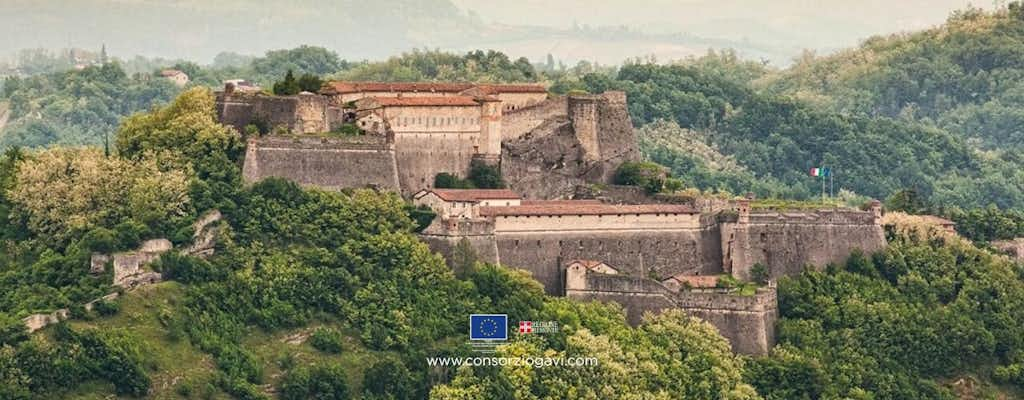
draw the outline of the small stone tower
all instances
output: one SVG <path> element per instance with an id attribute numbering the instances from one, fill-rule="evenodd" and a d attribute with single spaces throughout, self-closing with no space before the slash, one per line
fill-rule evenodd
<path id="1" fill-rule="evenodd" d="M 479 97 L 478 99 L 481 103 L 481 130 L 477 152 L 474 158 L 481 160 L 490 165 L 496 165 L 500 162 L 501 154 L 502 124 L 502 103 L 499 99 L 492 97 Z"/>
<path id="2" fill-rule="evenodd" d="M 601 159 L 600 149 L 598 137 L 598 120 L 597 103 L 601 100 L 602 96 L 592 95 L 580 95 L 568 97 L 568 115 L 578 139 L 582 146 L 584 161 L 596 161 Z"/>
<path id="3" fill-rule="evenodd" d="M 882 203 L 878 200 L 871 200 L 869 208 L 873 216 L 875 225 L 881 225 L 882 213 Z"/>
<path id="4" fill-rule="evenodd" d="M 737 201 L 736 212 L 737 210 L 737 221 L 732 232 L 732 252 L 728 261 L 731 264 L 726 266 L 725 271 L 731 273 L 734 277 L 743 281 L 749 281 L 751 278 L 751 243 L 749 223 L 750 223 L 750 198 L 745 198 Z"/>

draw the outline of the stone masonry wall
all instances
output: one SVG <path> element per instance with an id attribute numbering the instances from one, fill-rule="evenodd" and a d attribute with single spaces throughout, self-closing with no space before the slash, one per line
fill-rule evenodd
<path id="1" fill-rule="evenodd" d="M 516 139 L 522 136 L 536 128 L 546 120 L 559 116 L 564 116 L 568 114 L 568 103 L 566 97 L 559 97 L 550 99 L 534 105 L 514 110 L 507 110 L 503 112 L 502 131 L 502 140 Z"/>
<path id="2" fill-rule="evenodd" d="M 248 125 L 259 121 L 265 123 L 271 132 L 282 130 L 292 133 L 318 133 L 330 131 L 332 120 L 336 120 L 338 108 L 329 106 L 330 99 L 324 96 L 309 94 L 302 94 L 294 96 L 270 96 L 258 94 L 234 93 L 229 95 L 222 92 L 217 94 L 215 105 L 219 121 L 226 125 L 232 126 L 241 131 Z"/>
<path id="3" fill-rule="evenodd" d="M 599 233 L 592 232 L 562 233 L 557 232 L 520 234 L 496 234 L 498 257 L 503 265 L 527 270 L 543 285 L 549 294 L 558 294 L 564 289 L 562 267 L 570 261 L 578 259 L 599 260 L 618 269 L 622 274 L 660 279 L 679 273 L 707 275 L 721 273 L 720 245 L 717 240 L 717 227 L 712 226 L 701 230 L 690 230 L 643 232 Z"/>
<path id="4" fill-rule="evenodd" d="M 623 307 L 631 324 L 638 324 L 646 312 L 657 313 L 669 308 L 678 308 L 690 315 L 701 319 L 713 325 L 730 343 L 734 352 L 747 354 L 766 355 L 775 344 L 774 327 L 778 317 L 776 288 L 760 288 L 753 297 L 725 292 L 709 292 L 671 291 L 656 281 L 640 277 L 586 273 L 581 279 L 571 279 L 583 284 L 566 288 L 565 295 L 570 298 L 586 301 L 616 302 Z M 571 270 L 570 274 L 579 273 Z"/>
<path id="5" fill-rule="evenodd" d="M 750 214 L 749 223 L 735 222 L 722 223 L 723 269 L 740 279 L 749 280 L 751 267 L 758 263 L 766 265 L 771 279 L 799 273 L 808 265 L 820 268 L 830 263 L 844 262 L 853 251 L 859 249 L 868 254 L 882 250 L 886 244 L 883 230 L 870 212 L 839 210 L 821 210 L 813 212 L 793 213 L 763 212 Z"/>
<path id="6" fill-rule="evenodd" d="M 423 188 L 432 188 L 437 174 L 445 172 L 466 178 L 472 158 L 476 153 L 477 133 L 445 133 L 443 134 L 397 134 L 395 142 L 397 166 L 401 190 L 404 195 L 408 196 Z"/>
<path id="7" fill-rule="evenodd" d="M 312 186 L 335 190 L 344 188 L 371 187 L 397 191 L 399 187 L 398 169 L 394 150 L 385 137 L 368 135 L 348 137 L 308 137 L 268 136 L 249 140 L 243 169 L 243 178 L 250 183 L 269 177 L 278 177 L 291 180 L 301 185 Z"/>

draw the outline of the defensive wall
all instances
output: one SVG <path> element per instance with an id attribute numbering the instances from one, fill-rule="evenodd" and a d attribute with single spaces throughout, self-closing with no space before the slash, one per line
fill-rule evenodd
<path id="1" fill-rule="evenodd" d="M 513 110 L 503 110 L 502 133 L 502 140 L 516 139 L 537 128 L 545 121 L 558 116 L 564 116 L 568 115 L 568 101 L 567 97 L 555 97 L 539 103 Z"/>
<path id="2" fill-rule="evenodd" d="M 328 137 L 306 136 L 285 136 L 271 135 L 248 140 L 242 178 L 251 183 L 269 177 L 285 178 L 302 185 L 338 190 L 344 188 L 370 187 L 398 191 L 399 187 L 398 165 L 393 143 L 387 136 L 371 135 Z"/>
<path id="3" fill-rule="evenodd" d="M 775 344 L 775 324 L 778 317 L 776 288 L 772 287 L 758 288 L 754 295 L 742 295 L 735 291 L 727 289 L 687 290 L 672 291 L 657 281 L 642 277 L 589 272 L 579 268 L 566 269 L 566 297 L 586 301 L 616 302 L 623 307 L 631 324 L 638 324 L 645 312 L 658 313 L 669 308 L 678 308 L 690 315 L 701 319 L 711 324 L 729 341 L 734 352 L 747 354 L 766 355 Z"/>
<path id="4" fill-rule="evenodd" d="M 250 124 L 265 127 L 269 132 L 306 133 L 318 133 L 330 131 L 339 126 L 343 119 L 343 109 L 333 105 L 329 97 L 308 93 L 291 96 L 270 96 L 258 93 L 243 93 L 227 89 L 217 94 L 215 104 L 219 121 L 225 125 L 234 126 L 240 133 Z"/>
<path id="5" fill-rule="evenodd" d="M 884 249 L 885 240 L 878 216 L 880 210 L 864 211 L 840 209 L 828 209 L 803 212 L 754 211 L 741 218 L 741 213 L 707 212 L 688 214 L 634 214 L 624 211 L 619 215 L 491 215 L 469 220 L 439 218 L 421 235 L 434 250 L 450 256 L 452 246 L 463 237 L 469 238 L 482 260 L 527 270 L 553 295 L 564 290 L 563 268 L 571 260 L 598 260 L 614 266 L 625 275 L 662 280 L 675 275 L 702 275 L 731 274 L 742 280 L 751 280 L 751 270 L 758 262 L 766 267 L 769 279 L 798 274 L 807 266 L 818 267 L 845 261 L 853 251 L 860 250 L 868 254 Z"/>
<path id="6" fill-rule="evenodd" d="M 749 201 L 740 200 L 736 214 L 723 214 L 721 226 L 721 239 L 724 271 L 742 280 L 751 280 L 751 268 L 757 264 L 765 265 L 770 279 L 798 274 L 807 266 L 822 267 L 830 263 L 844 262 L 853 251 L 858 250 L 868 254 L 882 250 L 886 243 L 881 222 L 881 204 L 875 201 L 869 211 L 842 209 L 827 209 L 798 212 L 772 211 L 751 211 Z"/>

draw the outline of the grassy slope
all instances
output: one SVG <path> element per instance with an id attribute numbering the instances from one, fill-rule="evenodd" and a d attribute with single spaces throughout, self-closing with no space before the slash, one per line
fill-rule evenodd
<path id="1" fill-rule="evenodd" d="M 149 373 L 152 383 L 149 399 L 182 399 L 178 386 L 191 386 L 191 398 L 204 398 L 207 386 L 216 376 L 216 368 L 210 356 L 190 344 L 187 339 L 174 340 L 168 336 L 168 332 L 159 321 L 160 313 L 170 313 L 184 294 L 184 285 L 174 282 L 166 282 L 129 292 L 120 299 L 121 311 L 114 316 L 87 321 L 71 321 L 73 328 L 125 329 L 139 336 L 146 344 L 152 367 Z M 315 328 L 324 325 L 340 328 L 337 323 L 312 323 L 305 328 L 269 333 L 254 328 L 243 342 L 245 348 L 252 351 L 262 360 L 264 389 L 270 394 L 283 375 L 280 361 L 290 355 L 298 366 L 328 360 L 340 362 L 349 373 L 349 385 L 353 392 L 360 391 L 363 371 L 383 354 L 366 350 L 355 336 L 346 331 L 344 349 L 340 355 L 325 354 L 311 347 L 305 340 Z M 53 399 L 115 399 L 113 386 L 103 382 L 93 382 L 78 387 L 70 393 L 54 394 Z M 231 398 L 214 389 L 212 398 Z"/>

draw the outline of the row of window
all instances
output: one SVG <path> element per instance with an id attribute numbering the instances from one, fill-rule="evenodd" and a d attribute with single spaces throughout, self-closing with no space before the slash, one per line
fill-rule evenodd
<path id="1" fill-rule="evenodd" d="M 479 118 L 473 117 L 397 117 L 395 120 L 397 126 L 424 125 L 424 123 L 427 127 L 436 126 L 464 125 L 473 124 L 471 125 L 479 124 Z"/>

